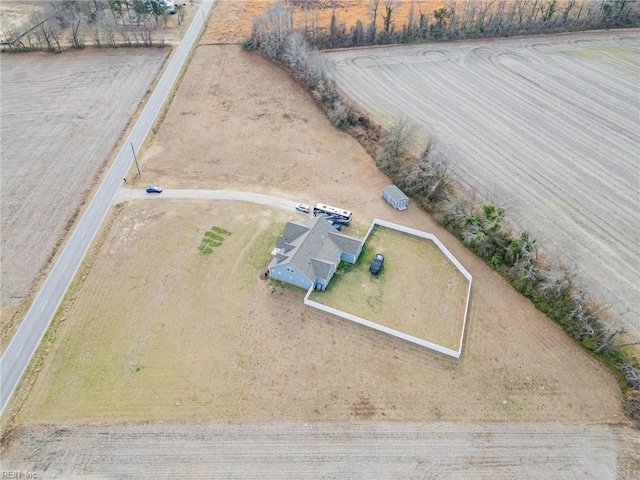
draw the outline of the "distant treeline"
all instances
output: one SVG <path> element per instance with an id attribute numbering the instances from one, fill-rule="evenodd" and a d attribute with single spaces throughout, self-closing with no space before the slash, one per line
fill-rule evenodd
<path id="1" fill-rule="evenodd" d="M 307 41 L 314 47 L 321 49 L 445 40 L 468 39 L 546 33 L 552 33 L 603 29 L 636 27 L 640 25 L 640 6 L 637 0 L 544 0 L 466 0 L 461 2 L 451 1 L 448 5 L 427 12 L 422 2 L 410 1 L 406 18 L 400 18 L 398 11 L 402 2 L 395 0 L 368 0 L 367 18 L 359 20 L 349 28 L 341 19 L 337 8 L 333 8 L 328 27 L 312 22 L 302 28 Z M 313 7 L 313 2 L 301 0 L 285 2 L 303 9 Z"/>
<path id="2" fill-rule="evenodd" d="M 44 50 L 60 53 L 66 46 L 78 49 L 84 48 L 88 42 L 98 47 L 124 47 L 151 46 L 158 42 L 157 34 L 162 22 L 166 27 L 169 14 L 165 2 L 158 0 L 45 0 L 41 9 L 35 9 L 23 25 L 15 25 L 3 20 L 0 26 L 0 46 L 3 51 Z M 175 15 L 179 26 L 184 18 L 184 9 L 178 7 Z"/>

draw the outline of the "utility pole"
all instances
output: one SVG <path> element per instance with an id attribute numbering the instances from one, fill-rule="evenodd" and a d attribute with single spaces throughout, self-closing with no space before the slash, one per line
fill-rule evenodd
<path id="1" fill-rule="evenodd" d="M 141 175 L 137 159 L 134 147 L 132 142 L 131 141 L 131 146 L 137 170 L 139 176 Z"/>

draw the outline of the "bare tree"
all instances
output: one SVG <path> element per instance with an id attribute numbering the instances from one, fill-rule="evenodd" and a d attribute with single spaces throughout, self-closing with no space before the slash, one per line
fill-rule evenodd
<path id="1" fill-rule="evenodd" d="M 101 23 L 100 27 L 104 33 L 105 43 L 109 46 L 113 48 L 117 48 L 117 44 L 116 35 L 117 31 L 116 29 L 116 25 L 109 22 Z"/>
<path id="2" fill-rule="evenodd" d="M 118 32 L 122 38 L 123 42 L 123 45 L 127 47 L 131 47 L 132 46 L 132 42 L 131 37 L 132 33 L 128 30 L 126 26 L 121 26 L 118 28 Z"/>
<path id="3" fill-rule="evenodd" d="M 602 329 L 602 319 L 601 314 L 609 308 L 609 306 L 601 307 L 596 305 L 586 292 L 581 290 L 573 293 L 571 298 L 572 302 L 572 308 L 569 314 L 572 322 L 568 327 L 568 331 L 573 334 L 582 337 L 595 337 Z"/>
<path id="4" fill-rule="evenodd" d="M 79 49 L 84 47 L 84 40 L 83 36 L 80 32 L 80 26 L 83 20 L 84 14 L 78 1 L 71 1 L 67 4 L 68 7 L 61 17 L 64 19 L 65 24 L 69 25 L 71 32 L 69 39 L 73 48 Z"/>
<path id="5" fill-rule="evenodd" d="M 631 364 L 626 362 L 620 365 L 619 369 L 623 374 L 627 380 L 629 384 L 636 390 L 640 390 L 640 374 L 636 368 Z M 640 402 L 640 397 L 638 399 Z"/>
<path id="6" fill-rule="evenodd" d="M 57 36 L 59 31 L 59 27 L 56 20 L 52 17 L 48 17 L 42 12 L 36 12 L 30 16 L 31 25 L 35 25 L 33 32 L 36 37 L 41 48 L 51 51 L 55 51 L 55 45 L 57 45 L 59 51 L 61 51 Z"/>
<path id="7" fill-rule="evenodd" d="M 568 23 L 569 16 L 571 11 L 576 4 L 576 0 L 570 0 L 564 5 L 564 9 L 562 13 L 562 22 L 565 27 Z"/>
<path id="8" fill-rule="evenodd" d="M 254 19 L 251 37 L 247 43 L 247 47 L 262 50 L 269 58 L 276 58 L 280 56 L 286 44 L 287 39 L 290 33 L 293 29 L 293 9 L 279 2 L 266 8 L 265 14 L 258 18 Z"/>
<path id="9" fill-rule="evenodd" d="M 16 48 L 23 46 L 19 39 L 14 25 L 4 19 L 0 25 L 0 35 L 2 40 L 2 44 L 7 46 L 9 49 Z"/>
<path id="10" fill-rule="evenodd" d="M 408 193 L 426 198 L 430 202 L 438 202 L 444 199 L 450 192 L 452 188 L 452 172 L 450 163 L 443 153 L 438 150 L 435 140 L 430 137 L 427 142 L 426 146 L 412 167 L 411 170 L 406 178 L 405 183 Z"/>
<path id="11" fill-rule="evenodd" d="M 353 28 L 352 27 L 351 44 L 353 46 L 359 46 L 365 44 L 364 26 L 360 20 L 358 20 Z"/>
<path id="12" fill-rule="evenodd" d="M 338 23 L 335 6 L 333 6 L 331 14 L 329 32 L 329 45 L 332 46 L 336 45 L 337 41 L 338 33 Z"/>
<path id="13" fill-rule="evenodd" d="M 384 31 L 389 33 L 392 20 L 392 14 L 395 9 L 399 6 L 399 3 L 393 0 L 385 0 L 383 17 L 384 27 Z"/>
<path id="14" fill-rule="evenodd" d="M 546 5 L 541 5 L 542 22 L 548 22 L 552 18 L 555 13 L 557 5 L 557 0 L 549 0 Z"/>
<path id="15" fill-rule="evenodd" d="M 554 301 L 568 294 L 573 286 L 573 280 L 575 275 L 567 266 L 554 262 L 543 262 L 539 267 L 539 282 L 537 286 L 537 293 L 546 301 Z"/>
<path id="16" fill-rule="evenodd" d="M 427 38 L 429 31 L 429 17 L 427 12 L 423 12 L 419 6 L 419 19 L 418 26 L 419 34 L 421 38 Z"/>
<path id="17" fill-rule="evenodd" d="M 151 26 L 147 23 L 140 28 L 139 33 L 141 37 L 143 45 L 143 46 L 148 47 L 152 46 L 152 38 L 153 30 Z"/>
<path id="18" fill-rule="evenodd" d="M 181 5 L 177 5 L 177 9 L 176 12 L 178 21 L 178 25 L 181 25 L 182 21 L 183 22 L 185 14 L 184 10 Z"/>
<path id="19" fill-rule="evenodd" d="M 102 46 L 102 38 L 100 28 L 96 26 L 93 31 L 93 39 L 94 43 L 97 48 L 101 48 Z"/>
<path id="20" fill-rule="evenodd" d="M 379 6 L 380 0 L 370 0 L 369 9 L 369 14 L 371 21 L 368 31 L 369 40 L 371 43 L 375 42 L 376 37 L 377 21 L 378 10 Z"/>
<path id="21" fill-rule="evenodd" d="M 448 8 L 449 16 L 449 30 L 448 37 L 453 38 L 457 36 L 458 26 L 458 19 L 456 13 L 456 0 L 450 0 Z"/>
<path id="22" fill-rule="evenodd" d="M 405 176 L 412 158 L 412 150 L 414 146 L 415 140 L 416 127 L 404 117 L 385 131 L 376 155 L 376 162 L 380 168 L 388 173 L 393 179 L 402 178 Z"/>
<path id="23" fill-rule="evenodd" d="M 416 28 L 415 23 L 415 0 L 411 0 L 409 7 L 409 10 L 407 15 L 406 34 L 409 39 L 415 39 L 415 32 Z"/>

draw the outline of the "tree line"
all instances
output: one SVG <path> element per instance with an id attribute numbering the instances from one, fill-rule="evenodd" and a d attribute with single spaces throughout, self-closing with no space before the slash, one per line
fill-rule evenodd
<path id="1" fill-rule="evenodd" d="M 630 417 L 640 423 L 640 360 L 627 348 L 640 342 L 626 340 L 624 329 L 615 327 L 608 306 L 602 306 L 586 291 L 570 266 L 543 249 L 527 231 L 513 232 L 505 223 L 506 210 L 498 205 L 475 202 L 456 188 L 453 170 L 448 156 L 432 135 L 422 148 L 416 148 L 416 127 L 405 120 L 401 120 L 386 130 L 382 129 L 340 95 L 334 82 L 327 73 L 331 67 L 311 45 L 303 29 L 294 28 L 293 10 L 289 4 L 277 3 L 266 8 L 265 14 L 254 21 L 251 35 L 244 44 L 245 48 L 257 51 L 289 70 L 295 78 L 307 87 L 335 125 L 356 137 L 373 157 L 378 167 L 390 176 L 392 180 L 426 210 L 432 213 L 437 222 L 453 233 L 492 268 L 505 277 L 515 289 L 533 302 L 536 307 L 561 325 L 563 329 L 592 354 L 602 360 L 616 374 L 625 393 L 625 409 Z"/>
<path id="2" fill-rule="evenodd" d="M 0 26 L 0 44 L 3 51 L 42 50 L 60 52 L 68 46 L 75 49 L 83 49 L 89 42 L 98 47 L 118 47 L 153 46 L 154 35 L 162 24 L 166 27 L 169 13 L 164 2 L 160 0 L 46 0 L 42 9 L 31 14 L 24 25 L 14 25 L 4 21 Z M 178 25 L 184 20 L 184 10 L 178 6 L 176 13 Z"/>
<path id="3" fill-rule="evenodd" d="M 368 17 L 358 21 L 350 28 L 340 19 L 335 6 L 332 11 L 328 27 L 322 27 L 316 21 L 304 23 L 303 32 L 312 46 L 321 49 L 445 40 L 470 39 L 493 37 L 617 28 L 637 27 L 640 23 L 640 9 L 637 2 L 626 0 L 566 0 L 562 2 L 555 0 L 466 0 L 462 1 L 450 0 L 448 5 L 431 11 L 423 10 L 422 3 L 410 0 L 406 18 L 400 18 L 397 12 L 402 2 L 398 0 L 368 0 Z M 290 0 L 302 7 L 305 18 L 309 14 L 308 10 L 313 8 L 312 2 L 301 0 Z"/>

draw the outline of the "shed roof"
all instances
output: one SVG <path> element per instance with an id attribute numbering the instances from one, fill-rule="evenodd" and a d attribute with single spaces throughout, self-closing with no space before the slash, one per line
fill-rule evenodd
<path id="1" fill-rule="evenodd" d="M 408 197 L 395 185 L 389 185 L 383 188 L 383 193 L 385 193 L 395 202 L 397 202 L 401 200 L 408 199 Z"/>

